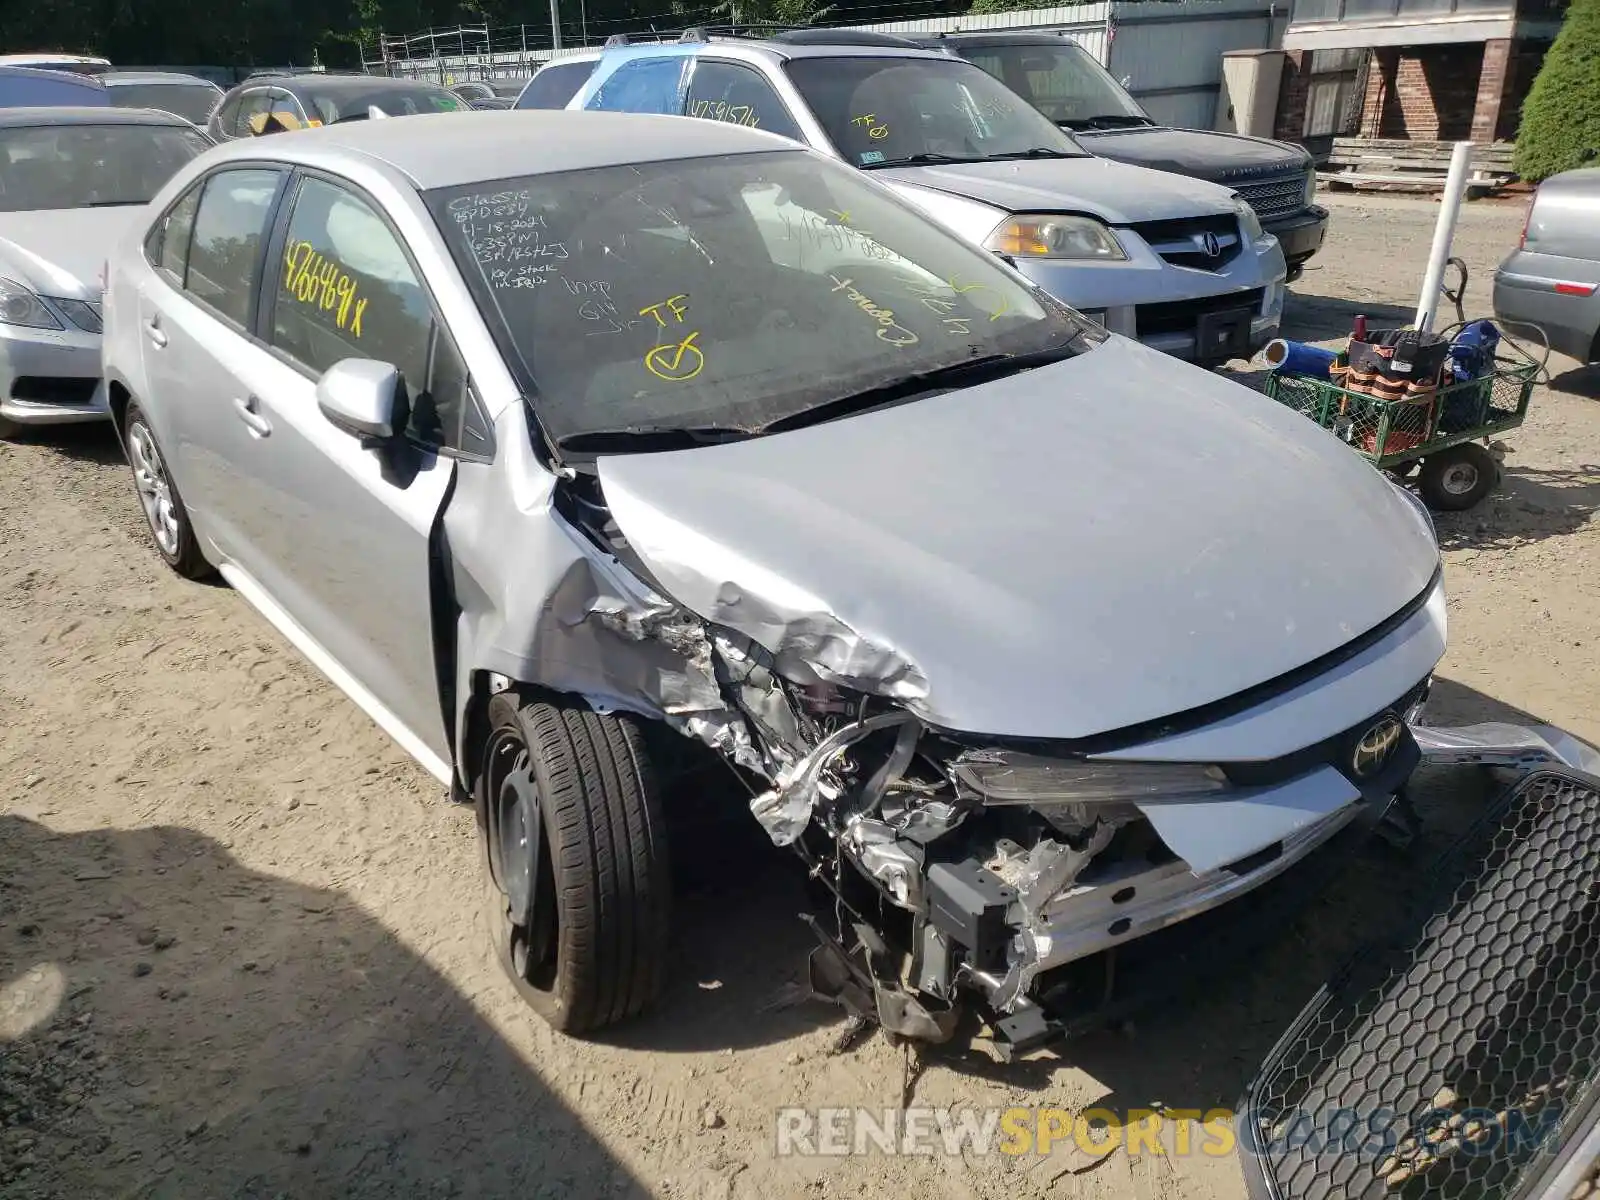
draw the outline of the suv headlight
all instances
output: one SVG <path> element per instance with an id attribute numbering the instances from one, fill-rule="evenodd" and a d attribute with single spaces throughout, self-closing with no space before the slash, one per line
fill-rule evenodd
<path id="1" fill-rule="evenodd" d="M 1314 204 L 1317 182 L 1314 166 L 1308 166 L 1303 196 L 1303 204 L 1308 207 Z"/>
<path id="2" fill-rule="evenodd" d="M 1265 235 L 1255 211 L 1247 201 L 1235 196 L 1235 208 L 1241 229 L 1242 234 L 1247 241 L 1254 242 L 1260 239 Z"/>
<path id="3" fill-rule="evenodd" d="M 1128 256 L 1105 223 L 1089 217 L 1052 214 L 1018 214 L 1010 217 L 995 229 L 984 242 L 985 247 L 995 253 L 1015 258 L 1085 261 L 1126 261 Z"/>
<path id="4" fill-rule="evenodd" d="M 33 291 L 15 280 L 0 277 L 0 323 L 27 328 L 59 330 L 63 328 L 60 322 Z"/>
<path id="5" fill-rule="evenodd" d="M 960 788 L 975 793 L 991 804 L 1107 803 L 1207 795 L 1230 787 L 1221 769 L 1208 764 L 1115 762 L 1047 758 L 1009 750 L 983 750 L 966 752 L 951 764 L 951 772 Z"/>

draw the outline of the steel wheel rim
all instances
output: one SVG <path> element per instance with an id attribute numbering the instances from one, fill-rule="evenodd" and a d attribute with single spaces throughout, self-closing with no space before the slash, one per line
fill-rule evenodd
<path id="1" fill-rule="evenodd" d="M 555 976 L 558 939 L 552 868 L 548 860 L 542 823 L 541 809 L 529 748 L 513 730 L 501 730 L 492 741 L 487 756 L 489 776 L 486 782 L 491 808 L 488 834 L 495 882 L 502 893 L 511 925 L 511 954 L 516 973 L 533 985 L 548 990 Z"/>
<path id="2" fill-rule="evenodd" d="M 180 539 L 180 525 L 172 489 L 161 455 L 148 428 L 142 422 L 136 422 L 129 427 L 127 439 L 136 488 L 152 534 L 161 550 L 171 558 L 178 554 Z"/>
<path id="3" fill-rule="evenodd" d="M 1479 481 L 1479 472 L 1477 467 L 1467 462 L 1458 462 L 1450 465 L 1443 473 L 1440 482 L 1441 487 L 1448 495 L 1459 496 L 1468 494 L 1475 489 Z"/>

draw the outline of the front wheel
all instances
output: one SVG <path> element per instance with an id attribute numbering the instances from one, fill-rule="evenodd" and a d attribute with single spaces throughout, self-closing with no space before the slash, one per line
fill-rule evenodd
<path id="1" fill-rule="evenodd" d="M 1479 503 L 1494 487 L 1499 479 L 1499 465 L 1487 448 L 1473 442 L 1466 442 L 1428 456 L 1423 462 L 1417 485 L 1424 500 L 1431 508 L 1441 511 L 1463 511 Z"/>
<path id="2" fill-rule="evenodd" d="M 509 690 L 490 698 L 489 729 L 477 781 L 477 800 L 488 865 L 487 917 L 497 957 L 527 1003 L 556 1029 L 578 1034 L 612 1024 L 643 1011 L 660 993 L 667 960 L 671 887 L 664 823 L 654 777 L 638 725 L 633 717 L 598 714 L 582 704 L 531 700 Z"/>

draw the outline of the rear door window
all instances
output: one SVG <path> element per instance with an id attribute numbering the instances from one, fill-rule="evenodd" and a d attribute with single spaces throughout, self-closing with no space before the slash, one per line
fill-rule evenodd
<path id="1" fill-rule="evenodd" d="M 272 105 L 273 97 L 271 92 L 263 89 L 245 94 L 241 102 L 235 128 L 226 131 L 236 136 L 245 137 L 261 134 L 265 125 L 266 116 Z"/>
<path id="2" fill-rule="evenodd" d="M 586 107 L 591 110 L 668 115 L 682 115 L 682 79 L 685 65 L 689 60 L 684 56 L 633 59 L 622 64 L 602 82 L 595 94 L 588 101 Z"/>
<path id="3" fill-rule="evenodd" d="M 802 138 L 801 131 L 787 108 L 769 83 L 756 71 L 744 65 L 701 58 L 695 63 L 688 91 L 685 112 L 687 116 L 757 128 L 797 140 Z"/>
<path id="4" fill-rule="evenodd" d="M 251 327 L 252 308 L 259 278 L 262 247 L 282 173 L 272 169 L 247 168 L 218 172 L 207 180 L 196 213 L 184 281 L 185 291 L 246 331 Z"/>
<path id="5" fill-rule="evenodd" d="M 519 109 L 564 109 L 593 73 L 597 60 L 583 62 L 553 63 L 539 70 L 518 97 L 515 106 Z"/>

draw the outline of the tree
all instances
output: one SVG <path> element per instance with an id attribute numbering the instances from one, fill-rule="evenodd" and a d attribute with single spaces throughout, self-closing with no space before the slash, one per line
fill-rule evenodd
<path id="1" fill-rule="evenodd" d="M 1572 0 L 1561 30 L 1547 54 L 1524 105 L 1516 142 L 1515 167 L 1522 178 L 1535 182 L 1563 171 L 1587 165 L 1600 165 L 1600 0 Z"/>
<path id="2" fill-rule="evenodd" d="M 968 11 L 969 15 L 979 15 L 1008 12 L 1040 8 L 1052 6 L 1044 0 L 974 0 Z"/>

